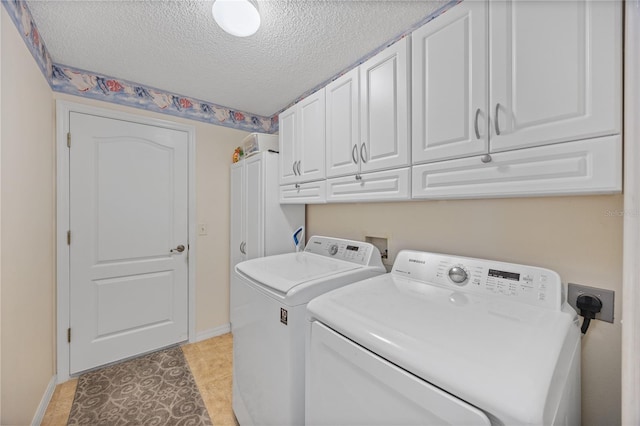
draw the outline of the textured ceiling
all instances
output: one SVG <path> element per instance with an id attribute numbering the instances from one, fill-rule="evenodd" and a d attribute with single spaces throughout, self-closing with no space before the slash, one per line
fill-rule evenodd
<path id="1" fill-rule="evenodd" d="M 266 116 L 277 113 L 305 92 L 326 81 L 445 5 L 449 0 L 423 1 L 369 0 L 265 0 L 257 2 L 263 23 L 255 35 L 245 38 L 236 38 L 221 30 L 211 16 L 212 1 L 165 1 L 157 0 L 117 1 L 79 0 L 53 1 L 28 0 L 27 3 L 54 62 L 113 77 L 119 78 L 240 110 Z"/>

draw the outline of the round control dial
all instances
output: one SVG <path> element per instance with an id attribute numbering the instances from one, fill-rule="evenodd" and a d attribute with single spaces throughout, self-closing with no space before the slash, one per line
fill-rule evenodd
<path id="1" fill-rule="evenodd" d="M 337 254 L 338 250 L 338 245 L 336 244 L 333 244 L 328 247 L 329 254 L 333 256 L 333 255 Z"/>
<path id="2" fill-rule="evenodd" d="M 468 280 L 468 274 L 465 268 L 461 265 L 457 265 L 448 270 L 448 275 L 452 282 L 456 284 L 461 286 L 465 284 Z"/>

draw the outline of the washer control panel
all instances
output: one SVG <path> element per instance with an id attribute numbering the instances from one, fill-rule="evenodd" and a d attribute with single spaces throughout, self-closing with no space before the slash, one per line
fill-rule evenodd
<path id="1" fill-rule="evenodd" d="M 335 238 L 318 236 L 313 236 L 306 245 L 305 252 L 309 252 L 324 256 L 338 259 L 362 265 L 376 266 L 382 265 L 380 252 L 376 247 L 369 243 L 359 241 L 347 240 Z"/>
<path id="2" fill-rule="evenodd" d="M 398 254 L 392 270 L 394 274 L 421 281 L 447 287 L 453 290 L 486 295 L 553 309 L 561 309 L 562 299 L 562 285 L 559 275 L 553 271 L 538 267 L 494 261 L 404 250 Z"/>

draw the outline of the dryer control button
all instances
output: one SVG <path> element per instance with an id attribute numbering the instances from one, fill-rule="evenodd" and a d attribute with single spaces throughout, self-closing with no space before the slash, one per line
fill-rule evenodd
<path id="1" fill-rule="evenodd" d="M 452 282 L 458 285 L 465 285 L 468 280 L 468 274 L 466 270 L 461 266 L 454 266 L 448 270 L 448 275 Z"/>
<path id="2" fill-rule="evenodd" d="M 331 246 L 330 244 L 328 251 L 329 249 L 329 254 L 332 255 L 332 256 L 337 254 L 338 250 L 338 245 L 336 244 L 332 244 Z"/>

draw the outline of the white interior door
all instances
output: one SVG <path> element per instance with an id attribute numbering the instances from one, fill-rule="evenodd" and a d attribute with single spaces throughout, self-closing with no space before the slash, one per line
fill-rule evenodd
<path id="1" fill-rule="evenodd" d="M 70 153 L 70 323 L 71 331 L 70 354 L 70 370 L 71 374 L 186 340 L 188 335 L 188 136 L 186 132 L 79 113 L 71 112 L 69 125 L 72 138 Z M 184 251 L 170 251 L 184 245 Z"/>

